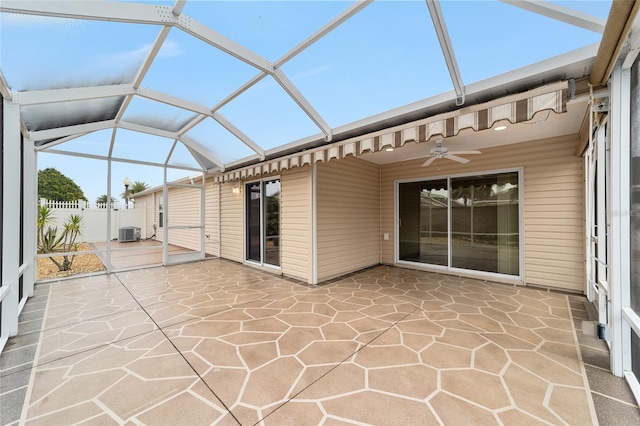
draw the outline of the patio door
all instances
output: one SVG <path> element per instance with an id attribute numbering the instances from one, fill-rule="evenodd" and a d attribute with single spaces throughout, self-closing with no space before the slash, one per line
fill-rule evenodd
<path id="1" fill-rule="evenodd" d="M 163 212 L 164 238 L 164 264 L 168 265 L 204 259 L 204 176 L 199 184 L 196 179 L 192 179 L 190 183 L 165 183 Z"/>
<path id="2" fill-rule="evenodd" d="M 276 178 L 248 183 L 245 186 L 245 261 L 256 263 L 267 266 L 280 267 L 280 180 Z"/>
<path id="3" fill-rule="evenodd" d="M 517 170 L 492 173 L 455 176 L 397 183 L 397 245 L 396 254 L 398 263 L 420 264 L 439 269 L 450 270 L 469 270 L 484 274 L 493 274 L 521 278 L 521 233 L 520 174 Z"/>

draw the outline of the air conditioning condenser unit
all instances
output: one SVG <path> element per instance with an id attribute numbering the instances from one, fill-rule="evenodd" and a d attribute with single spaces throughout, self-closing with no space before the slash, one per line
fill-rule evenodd
<path id="1" fill-rule="evenodd" d="M 118 238 L 120 242 L 126 242 L 139 241 L 141 237 L 141 231 L 139 227 L 123 227 L 119 229 L 119 238 Z"/>

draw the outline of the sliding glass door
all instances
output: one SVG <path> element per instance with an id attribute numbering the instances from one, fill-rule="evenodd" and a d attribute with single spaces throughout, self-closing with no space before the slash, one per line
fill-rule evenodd
<path id="1" fill-rule="evenodd" d="M 520 276 L 520 216 L 518 171 L 502 173 L 454 177 L 398 183 L 398 260 L 440 266 L 516 276 Z"/>
<path id="2" fill-rule="evenodd" d="M 280 266 L 280 179 L 271 179 L 249 183 L 245 185 L 245 207 L 246 227 L 245 231 L 246 239 L 245 249 L 246 255 L 246 260 L 273 266 Z"/>

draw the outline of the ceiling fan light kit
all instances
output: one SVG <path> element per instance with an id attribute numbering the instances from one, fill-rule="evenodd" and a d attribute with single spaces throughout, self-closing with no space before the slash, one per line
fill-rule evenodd
<path id="1" fill-rule="evenodd" d="M 430 155 L 428 159 L 422 164 L 422 167 L 427 167 L 437 159 L 445 158 L 451 160 L 464 164 L 469 162 L 471 160 L 458 156 L 461 155 L 472 155 L 481 154 L 481 152 L 477 150 L 452 151 L 448 151 L 448 149 L 442 145 L 442 140 L 436 140 L 436 146 L 430 150 Z"/>

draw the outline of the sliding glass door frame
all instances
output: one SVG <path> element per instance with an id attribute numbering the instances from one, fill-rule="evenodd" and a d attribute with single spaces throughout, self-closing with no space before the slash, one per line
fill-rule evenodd
<path id="1" fill-rule="evenodd" d="M 437 272 L 457 273 L 467 276 L 472 276 L 485 279 L 494 279 L 503 282 L 524 283 L 524 209 L 523 168 L 515 168 L 503 169 L 444 175 L 395 180 L 394 185 L 394 264 Z M 518 242 L 519 246 L 518 255 L 519 274 L 515 275 L 452 267 L 452 214 L 451 183 L 452 179 L 467 177 L 504 174 L 505 173 L 517 173 L 518 189 L 518 225 L 519 229 Z M 399 199 L 400 185 L 406 183 L 446 180 L 448 196 L 447 217 L 447 266 L 410 261 L 400 259 L 400 212 Z"/>
<path id="2" fill-rule="evenodd" d="M 244 262 L 250 264 L 277 270 L 281 270 L 281 254 L 278 255 L 278 265 L 272 264 L 267 262 L 267 255 L 266 248 L 268 235 L 266 235 L 267 229 L 267 225 L 265 222 L 265 212 L 267 208 L 265 192 L 265 184 L 272 181 L 279 181 L 281 191 L 281 180 L 279 175 L 277 176 L 270 176 L 269 178 L 259 179 L 244 182 L 243 189 L 243 243 L 244 251 L 243 256 Z M 260 188 L 259 209 L 259 216 L 260 220 L 259 227 L 260 251 L 260 260 L 250 259 L 250 252 L 251 248 L 249 231 L 250 225 L 250 217 L 249 211 L 250 207 L 248 201 L 250 194 L 249 187 L 258 184 Z M 278 211 L 279 228 L 281 229 L 281 210 Z"/>

